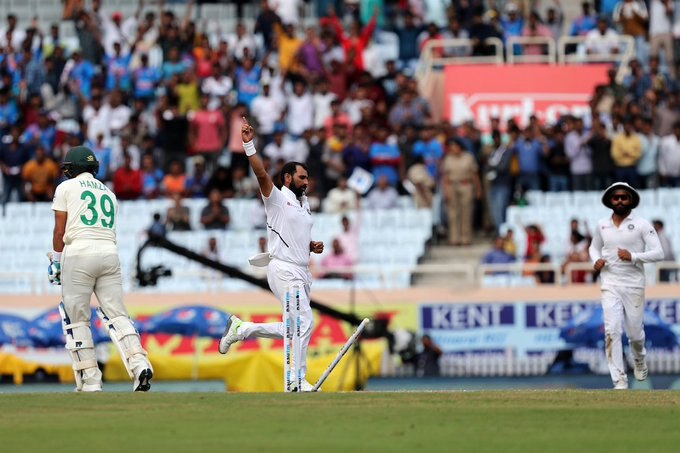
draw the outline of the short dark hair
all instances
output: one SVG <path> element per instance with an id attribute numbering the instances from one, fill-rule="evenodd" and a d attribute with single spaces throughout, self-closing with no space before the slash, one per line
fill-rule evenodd
<path id="1" fill-rule="evenodd" d="M 298 166 L 302 167 L 305 171 L 309 171 L 306 165 L 302 163 L 294 161 L 290 161 L 283 165 L 281 172 L 281 181 L 283 184 L 286 173 L 292 176 L 296 173 Z"/>

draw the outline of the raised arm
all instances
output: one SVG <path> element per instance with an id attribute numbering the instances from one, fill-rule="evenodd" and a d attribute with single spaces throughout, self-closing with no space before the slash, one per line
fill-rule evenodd
<path id="1" fill-rule="evenodd" d="M 242 126 L 241 133 L 244 149 L 251 167 L 258 181 L 262 195 L 267 198 L 270 196 L 273 189 L 273 181 L 266 171 L 260 158 L 256 154 L 256 150 L 253 142 L 254 134 L 255 136 L 254 130 L 245 117 L 242 117 Z"/>

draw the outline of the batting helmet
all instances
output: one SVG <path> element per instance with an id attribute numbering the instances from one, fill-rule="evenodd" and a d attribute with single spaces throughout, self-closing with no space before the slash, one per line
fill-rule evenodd
<path id="1" fill-rule="evenodd" d="M 99 163 L 91 149 L 84 146 L 78 146 L 70 149 L 67 153 L 62 164 L 62 168 L 65 176 L 68 178 L 73 178 L 84 172 L 90 172 L 93 176 L 97 174 L 99 170 Z"/>

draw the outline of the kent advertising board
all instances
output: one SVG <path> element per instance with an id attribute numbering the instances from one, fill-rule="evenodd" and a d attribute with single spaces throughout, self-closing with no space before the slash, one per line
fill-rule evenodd
<path id="1" fill-rule="evenodd" d="M 560 337 L 560 330 L 568 321 L 586 308 L 599 305 L 599 301 L 572 301 L 574 302 L 488 303 L 472 303 L 468 304 L 452 303 L 420 304 L 418 312 L 418 331 L 420 335 L 428 334 L 445 353 L 486 352 L 497 352 L 512 349 L 520 356 L 528 354 L 560 350 L 565 348 L 566 344 Z M 680 337 L 680 299 L 648 299 L 646 308 L 654 313 Z"/>
<path id="2" fill-rule="evenodd" d="M 508 119 L 514 118 L 522 128 L 526 126 L 531 115 L 536 115 L 541 123 L 554 123 L 561 115 L 570 114 L 582 117 L 590 117 L 589 102 L 596 86 L 607 82 L 607 72 L 609 65 L 595 64 L 576 66 L 524 65 L 508 66 L 447 66 L 444 73 L 445 79 L 444 117 L 455 125 L 471 120 L 483 131 L 489 131 L 491 118 L 499 117 L 503 128 Z"/>

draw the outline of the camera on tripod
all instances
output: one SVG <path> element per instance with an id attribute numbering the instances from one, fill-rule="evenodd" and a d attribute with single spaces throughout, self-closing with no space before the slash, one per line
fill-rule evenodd
<path id="1" fill-rule="evenodd" d="M 172 276 L 172 270 L 162 265 L 158 265 L 146 270 L 139 270 L 137 274 L 137 279 L 140 287 L 152 286 L 156 286 L 159 278 L 162 277 L 168 277 Z"/>

